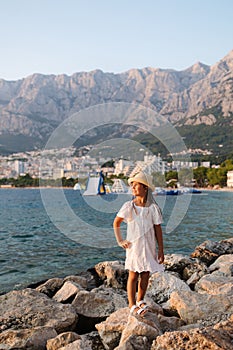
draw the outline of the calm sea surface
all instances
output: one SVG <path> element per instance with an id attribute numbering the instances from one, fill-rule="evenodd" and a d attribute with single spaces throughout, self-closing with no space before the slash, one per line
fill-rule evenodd
<path id="1" fill-rule="evenodd" d="M 98 262 L 108 260 L 124 260 L 125 253 L 121 248 L 116 246 L 112 227 L 112 223 L 116 212 L 125 201 L 131 198 L 122 194 L 116 197 L 105 196 L 105 199 L 98 197 L 82 197 L 78 192 L 71 189 L 64 190 L 54 189 L 46 189 L 41 193 L 40 189 L 0 189 L 0 294 L 14 288 L 18 289 L 32 283 L 56 276 L 60 277 L 78 273 L 92 267 Z M 160 196 L 156 199 L 163 211 L 164 222 L 163 226 L 164 236 L 165 253 L 176 253 L 189 254 L 201 243 L 206 239 L 217 240 L 233 237 L 233 192 L 206 191 L 201 194 L 176 196 Z"/>

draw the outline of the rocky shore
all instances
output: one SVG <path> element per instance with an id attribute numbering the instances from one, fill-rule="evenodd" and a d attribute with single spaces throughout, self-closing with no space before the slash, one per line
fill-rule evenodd
<path id="1" fill-rule="evenodd" d="M 0 296 L 0 349 L 9 350 L 29 349 L 34 350 L 82 350 L 129 350 L 133 349 L 154 350 L 195 349 L 228 350 L 233 348 L 233 238 L 218 242 L 206 241 L 196 248 L 190 256 L 171 254 L 165 256 L 165 273 L 156 273 L 151 276 L 146 298 L 151 310 L 143 318 L 130 315 L 127 305 L 126 285 L 127 273 L 124 269 L 124 263 L 120 261 L 109 261 L 97 264 L 94 268 L 80 275 L 63 278 L 53 278 L 21 290 L 15 290 Z"/>

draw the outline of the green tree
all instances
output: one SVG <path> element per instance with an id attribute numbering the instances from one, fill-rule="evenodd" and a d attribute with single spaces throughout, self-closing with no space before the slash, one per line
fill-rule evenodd
<path id="1" fill-rule="evenodd" d="M 191 186 L 193 182 L 193 170 L 189 168 L 183 168 L 182 170 L 181 168 L 178 174 L 178 178 L 180 185 L 185 186 Z"/>
<path id="2" fill-rule="evenodd" d="M 193 170 L 194 179 L 196 180 L 196 183 L 198 187 L 205 187 L 207 184 L 207 172 L 208 168 L 204 167 L 199 167 Z"/>
<path id="3" fill-rule="evenodd" d="M 152 172 L 153 181 L 155 186 L 158 187 L 166 187 L 166 182 L 165 175 L 162 174 L 158 172 L 154 172 L 153 174 Z"/>

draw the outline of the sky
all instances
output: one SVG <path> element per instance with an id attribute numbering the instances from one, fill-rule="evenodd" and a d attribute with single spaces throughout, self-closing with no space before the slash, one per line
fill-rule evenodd
<path id="1" fill-rule="evenodd" d="M 71 75 L 76 72 L 89 71 L 100 69 L 105 72 L 121 73 L 133 68 L 151 67 L 156 68 L 182 70 L 187 68 L 199 61 L 208 65 L 213 65 L 229 53 L 233 48 L 233 0 L 227 0 L 59 0 L 0 0 L 0 79 L 11 80 L 18 80 L 35 73 L 48 74 L 64 74 Z"/>

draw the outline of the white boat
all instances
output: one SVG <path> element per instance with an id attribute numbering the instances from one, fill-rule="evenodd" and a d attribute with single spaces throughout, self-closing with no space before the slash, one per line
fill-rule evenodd
<path id="1" fill-rule="evenodd" d="M 112 186 L 111 191 L 113 193 L 128 193 L 129 189 L 129 186 L 126 185 L 122 179 L 114 179 L 114 182 Z"/>
<path id="2" fill-rule="evenodd" d="M 77 190 L 81 191 L 81 187 L 79 183 L 77 183 L 75 184 L 73 189 L 76 190 Z"/>

